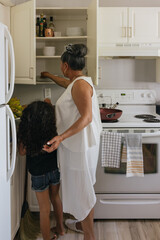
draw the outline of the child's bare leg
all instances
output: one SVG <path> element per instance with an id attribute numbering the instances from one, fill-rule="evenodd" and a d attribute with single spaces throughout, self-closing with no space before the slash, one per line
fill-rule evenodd
<path id="1" fill-rule="evenodd" d="M 58 185 L 50 185 L 50 198 L 54 209 L 56 220 L 56 232 L 61 235 L 64 235 L 63 217 L 63 212 L 61 200 L 59 194 L 59 190 L 60 184 L 56 184 Z"/>
<path id="2" fill-rule="evenodd" d="M 36 196 L 39 204 L 40 212 L 40 226 L 42 234 L 44 240 L 50 240 L 50 202 L 49 193 L 49 189 L 47 189 L 41 192 L 36 192 Z"/>

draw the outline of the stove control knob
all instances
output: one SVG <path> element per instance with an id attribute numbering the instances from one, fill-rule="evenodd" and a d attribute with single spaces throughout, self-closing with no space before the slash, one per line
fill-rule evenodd
<path id="1" fill-rule="evenodd" d="M 147 96 L 148 98 L 152 98 L 152 94 L 150 93 L 148 93 Z"/>
<path id="2" fill-rule="evenodd" d="M 104 96 L 102 92 L 99 96 L 101 98 L 105 97 Z"/>
<path id="3" fill-rule="evenodd" d="M 142 92 L 141 97 L 144 98 L 145 96 L 144 92 L 143 94 Z"/>

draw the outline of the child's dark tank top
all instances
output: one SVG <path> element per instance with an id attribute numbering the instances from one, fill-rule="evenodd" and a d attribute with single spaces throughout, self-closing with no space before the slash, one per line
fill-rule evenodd
<path id="1" fill-rule="evenodd" d="M 27 167 L 29 171 L 32 175 L 37 176 L 42 175 L 46 173 L 54 170 L 57 169 L 57 150 L 54 151 L 50 153 L 45 152 L 35 156 L 31 156 L 27 155 L 26 157 L 27 163 Z"/>

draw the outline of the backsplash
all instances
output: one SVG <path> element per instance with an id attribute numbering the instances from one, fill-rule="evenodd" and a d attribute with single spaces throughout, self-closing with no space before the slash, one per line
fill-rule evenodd
<path id="1" fill-rule="evenodd" d="M 101 73 L 102 77 L 99 81 L 99 85 L 95 88 L 97 89 L 101 88 L 114 89 L 152 89 L 156 91 L 157 97 L 157 102 L 160 102 L 160 83 L 156 83 L 156 71 L 155 60 L 146 60 L 124 59 L 103 60 L 105 59 L 99 61 L 99 65 L 102 68 Z M 21 99 L 21 104 L 27 104 L 35 100 L 44 100 L 44 88 L 51 88 L 51 95 L 52 95 L 51 99 L 53 104 L 54 104 L 65 89 L 55 84 L 48 84 L 44 85 L 15 85 L 14 95 Z"/>
<path id="2" fill-rule="evenodd" d="M 53 105 L 55 104 L 57 100 L 61 95 L 64 91 L 64 88 L 61 87 L 55 84 L 51 85 L 22 85 L 16 84 L 15 87 L 13 97 L 15 97 L 15 96 L 19 98 L 22 105 L 24 104 L 28 104 L 32 102 L 32 101 L 39 100 L 44 100 L 44 89 L 47 88 L 51 88 L 51 101 Z"/>

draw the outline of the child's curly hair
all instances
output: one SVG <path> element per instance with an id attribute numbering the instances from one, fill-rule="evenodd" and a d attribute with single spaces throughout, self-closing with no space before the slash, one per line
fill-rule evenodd
<path id="1" fill-rule="evenodd" d="M 55 116 L 55 111 L 52 105 L 48 103 L 41 101 L 35 101 L 28 105 L 23 111 L 23 113 L 21 117 L 21 121 L 19 125 L 18 132 L 18 143 L 22 143 L 23 145 L 26 149 L 27 155 L 32 155 L 30 156 L 38 155 L 42 150 L 44 144 L 55 136 L 57 135 L 56 129 Z"/>

